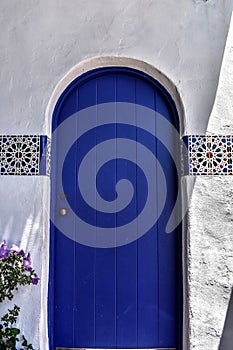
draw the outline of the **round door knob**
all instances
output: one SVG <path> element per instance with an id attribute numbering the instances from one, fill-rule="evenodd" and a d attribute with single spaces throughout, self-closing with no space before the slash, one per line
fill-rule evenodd
<path id="1" fill-rule="evenodd" d="M 59 213 L 61 216 L 65 216 L 67 214 L 67 210 L 63 208 L 61 209 L 60 209 Z"/>

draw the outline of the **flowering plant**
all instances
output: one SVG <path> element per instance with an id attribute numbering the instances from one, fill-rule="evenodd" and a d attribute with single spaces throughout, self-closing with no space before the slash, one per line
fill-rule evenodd
<path id="1" fill-rule="evenodd" d="M 32 266 L 30 253 L 27 254 L 17 246 L 13 244 L 9 250 L 7 247 L 6 241 L 3 241 L 0 246 L 0 303 L 6 299 L 11 300 L 15 294 L 13 294 L 20 286 L 34 284 L 34 285 L 38 284 L 39 279 Z M 8 309 L 8 313 L 1 318 L 0 329 L 0 350 L 16 350 L 16 346 L 20 344 L 20 350 L 27 349 L 25 350 L 33 349 L 32 345 L 27 343 L 27 341 L 23 335 L 19 339 L 20 331 L 18 328 L 14 327 L 16 323 L 20 309 L 16 304 L 12 310 Z"/>

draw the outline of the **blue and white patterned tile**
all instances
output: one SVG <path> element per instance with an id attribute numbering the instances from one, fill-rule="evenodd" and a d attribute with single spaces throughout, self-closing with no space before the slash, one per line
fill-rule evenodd
<path id="1" fill-rule="evenodd" d="M 42 140 L 42 136 L 36 135 L 0 135 L 0 175 L 24 175 L 28 176 L 35 175 L 40 175 L 41 159 Z"/>
<path id="2" fill-rule="evenodd" d="M 34 175 L 50 175 L 51 141 L 47 136 L 31 135 L 0 135 L 0 175 L 25 175 L 29 176 Z M 186 146 L 185 151 L 184 170 L 184 174 L 197 175 L 233 175 L 233 135 L 188 135 L 183 138 Z"/>
<path id="3" fill-rule="evenodd" d="M 40 140 L 39 136 L 31 135 L 8 135 L 0 137 L 0 162 L 1 168 L 0 175 L 39 175 L 39 158 L 38 156 L 40 148 Z"/>
<path id="4" fill-rule="evenodd" d="M 233 175 L 232 166 L 232 149 L 233 137 L 229 135 L 215 135 L 211 136 L 207 135 L 192 135 L 188 137 L 189 141 L 188 143 L 189 153 L 189 175 Z"/>

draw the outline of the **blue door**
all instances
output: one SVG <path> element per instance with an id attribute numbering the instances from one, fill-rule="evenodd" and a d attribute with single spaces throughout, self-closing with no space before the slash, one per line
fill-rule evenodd
<path id="1" fill-rule="evenodd" d="M 170 97 L 159 84 L 150 77 L 133 69 L 112 67 L 94 70 L 80 77 L 71 84 L 61 96 L 55 108 L 53 120 L 51 214 L 51 246 L 49 296 L 49 333 L 51 349 L 64 348 L 178 348 L 180 315 L 180 299 L 179 228 L 174 228 L 170 234 L 166 233 L 167 224 L 171 216 L 177 196 L 177 188 L 178 178 L 175 161 L 179 156 L 178 145 L 172 130 L 178 130 L 178 119 L 174 105 Z M 167 143 L 162 142 L 159 133 L 163 133 Z"/>

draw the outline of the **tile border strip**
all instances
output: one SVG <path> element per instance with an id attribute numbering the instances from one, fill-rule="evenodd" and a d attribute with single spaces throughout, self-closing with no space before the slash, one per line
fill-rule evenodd
<path id="1" fill-rule="evenodd" d="M 39 175 L 50 176 L 51 148 L 51 141 L 49 137 L 45 135 L 0 135 L 0 175 L 24 175 L 28 176 Z M 233 135 L 185 135 L 183 138 L 183 175 L 233 175 Z"/>

